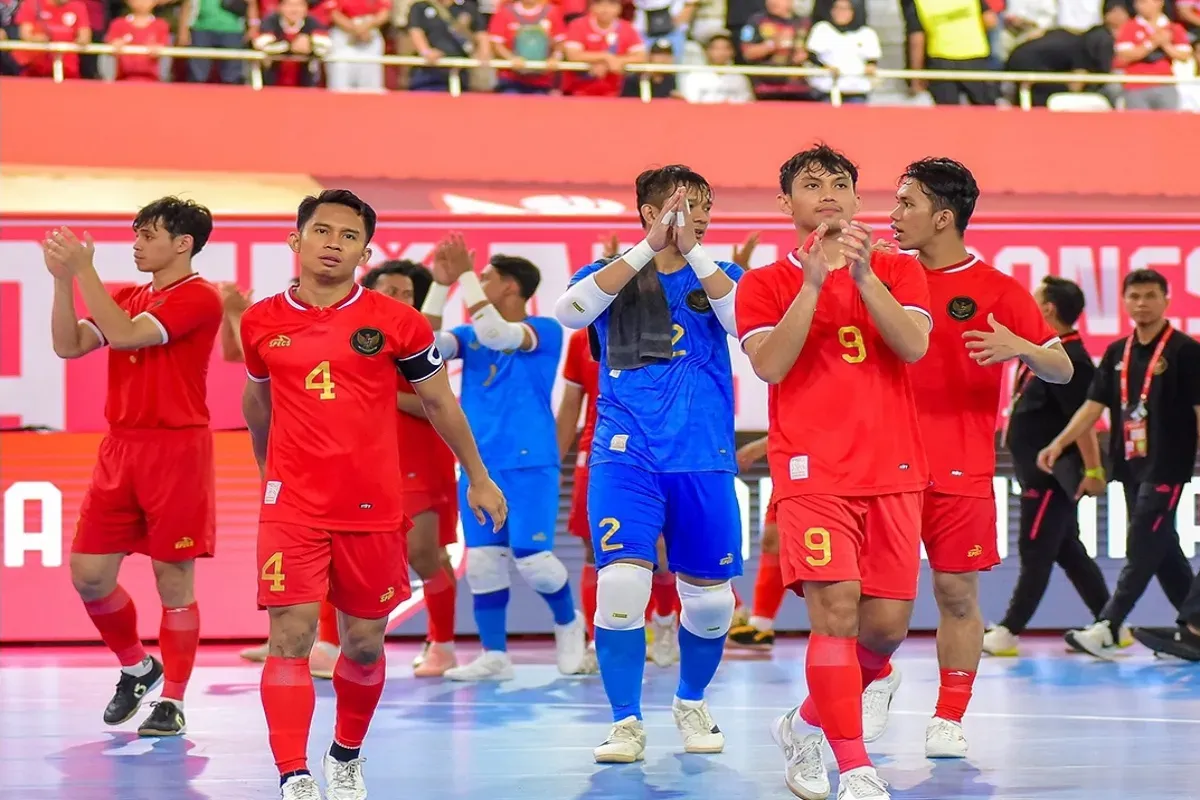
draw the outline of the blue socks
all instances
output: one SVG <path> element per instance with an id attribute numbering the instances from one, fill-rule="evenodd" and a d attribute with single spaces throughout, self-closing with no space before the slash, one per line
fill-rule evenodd
<path id="1" fill-rule="evenodd" d="M 541 593 L 541 597 L 546 601 L 552 612 L 555 624 L 561 626 L 573 623 L 576 613 L 569 581 L 558 590 L 552 593 Z"/>
<path id="2" fill-rule="evenodd" d="M 613 722 L 632 716 L 642 720 L 641 697 L 646 655 L 646 636 L 644 628 L 616 631 L 597 626 L 595 630 L 596 652 L 604 688 L 613 710 Z M 723 645 L 723 639 L 718 641 Z"/>
<path id="3" fill-rule="evenodd" d="M 696 701 L 703 700 L 705 691 L 714 678 L 723 656 L 725 641 L 725 636 L 713 638 L 701 638 L 682 625 L 679 629 L 680 659 L 680 678 L 676 694 L 681 700 Z M 597 630 L 597 641 L 599 641 L 599 630 Z"/>
<path id="4" fill-rule="evenodd" d="M 570 585 L 565 568 L 558 559 L 551 554 L 546 554 L 543 561 L 538 561 L 539 566 L 536 575 L 532 580 L 525 578 L 546 602 L 552 612 L 555 624 L 561 626 L 574 622 L 576 613 Z M 511 554 L 520 571 L 522 559 L 542 555 L 543 551 L 512 548 Z M 540 590 L 546 588 L 547 581 L 551 586 L 559 580 L 558 572 L 561 572 L 561 586 L 550 592 Z"/>
<path id="5" fill-rule="evenodd" d="M 474 614 L 482 647 L 487 651 L 506 651 L 506 612 L 510 594 L 510 590 L 506 588 L 498 591 L 473 595 Z"/>

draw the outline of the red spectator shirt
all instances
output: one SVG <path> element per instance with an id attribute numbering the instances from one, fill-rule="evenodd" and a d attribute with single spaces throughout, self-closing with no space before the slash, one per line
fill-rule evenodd
<path id="1" fill-rule="evenodd" d="M 970 356 L 962 333 L 973 330 L 990 330 L 989 315 L 1021 337 L 1044 347 L 1060 341 L 1045 321 L 1035 300 L 1021 283 L 973 257 L 966 262 L 941 270 L 926 270 L 934 320 L 927 354 L 908 369 L 916 395 L 918 416 L 930 466 L 931 490 L 943 494 L 985 498 L 992 496 L 995 467 L 995 435 L 1005 364 L 981 367 Z"/>
<path id="2" fill-rule="evenodd" d="M 906 364 L 884 342 L 847 267 L 830 272 L 821 290 L 808 336 L 796 362 L 782 381 L 768 388 L 768 457 L 775 500 L 801 495 L 872 496 L 926 489 L 929 474 L 919 434 L 915 402 Z M 752 336 L 773 330 L 803 287 L 803 270 L 794 253 L 768 267 L 748 271 L 739 282 L 735 304 L 739 339 L 744 344 Z M 929 316 L 929 291 L 922 266 L 910 256 L 876 252 L 871 257 L 872 268 L 902 306 Z"/>
<path id="3" fill-rule="evenodd" d="M 397 428 L 400 463 L 404 481 L 403 489 L 406 493 L 449 494 L 455 493 L 455 458 L 451 450 L 427 419 L 399 411 Z M 406 394 L 415 394 L 412 384 L 401 377 L 399 391 Z"/>
<path id="4" fill-rule="evenodd" d="M 529 10 L 517 2 L 509 2 L 501 6 L 492 17 L 488 27 L 489 36 L 492 41 L 502 45 L 519 57 L 523 57 L 517 48 L 518 35 L 529 35 L 527 29 L 536 27 L 541 28 L 549 46 L 547 58 L 565 38 L 566 29 L 560 10 L 552 4 L 544 2 Z M 553 86 L 556 78 L 556 73 L 518 73 L 511 70 L 501 70 L 498 77 L 501 81 L 510 81 L 530 86 L 549 88 Z"/>
<path id="5" fill-rule="evenodd" d="M 144 25 L 138 23 L 132 14 L 112 20 L 104 41 L 110 43 L 145 46 L 169 46 L 171 37 L 170 30 L 166 20 L 149 16 Z M 156 81 L 160 80 L 159 59 L 149 55 L 120 55 L 117 59 L 117 80 L 141 80 Z"/>
<path id="6" fill-rule="evenodd" d="M 292 289 L 253 304 L 243 316 L 241 335 L 249 379 L 269 383 L 272 408 L 261 520 L 296 524 L 324 530 L 391 532 L 404 527 L 403 482 L 398 441 L 396 399 L 401 375 L 415 383 L 429 378 L 443 368 L 430 325 L 415 309 L 381 294 L 356 286 L 346 298 L 330 308 L 316 308 L 303 303 Z"/>
<path id="7" fill-rule="evenodd" d="M 574 384 L 582 389 L 587 399 L 584 425 L 579 438 L 577 449 L 579 457 L 576 464 L 586 464 L 586 456 L 589 451 L 593 441 L 597 417 L 597 405 L 599 378 L 599 365 L 591 355 L 587 329 L 576 330 L 568 340 L 567 353 L 562 372 L 564 381 Z"/>
<path id="8" fill-rule="evenodd" d="M 113 294 L 114 301 L 132 318 L 147 316 L 162 332 L 163 344 L 132 350 L 109 349 L 106 418 L 112 429 L 172 429 L 208 426 L 210 418 L 206 400 L 208 366 L 223 315 L 221 298 L 215 286 L 194 273 L 157 291 L 151 284 L 121 288 Z M 82 321 L 93 330 L 104 345 L 107 341 L 91 317 Z"/>
<path id="9" fill-rule="evenodd" d="M 75 42 L 80 30 L 91 28 L 87 6 L 78 0 L 67 0 L 61 4 L 46 0 L 24 0 L 18 7 L 13 23 L 19 26 L 28 23 L 33 25 L 35 30 L 46 35 L 50 42 Z M 20 62 L 25 66 L 24 75 L 45 77 L 51 74 L 53 60 L 50 53 L 18 53 Z M 78 54 L 70 53 L 62 56 L 65 77 L 79 78 Z"/>
<path id="10" fill-rule="evenodd" d="M 339 4 L 338 0 L 309 0 L 308 6 L 309 8 L 307 17 L 315 20 L 324 28 L 328 29 L 332 24 L 332 11 L 337 9 Z M 279 0 L 260 0 L 259 7 L 260 18 L 264 20 L 272 13 L 278 9 Z"/>
<path id="11" fill-rule="evenodd" d="M 581 47 L 585 52 L 607 52 L 621 56 L 645 52 L 645 47 L 640 36 L 630 23 L 618 18 L 609 29 L 599 28 L 590 15 L 573 20 L 566 28 L 565 41 L 568 48 L 575 46 Z M 570 95 L 618 97 L 620 93 L 624 78 L 623 74 L 611 72 L 602 78 L 595 78 L 584 72 L 568 72 L 563 75 L 562 93 Z"/>
<path id="12" fill-rule="evenodd" d="M 1172 34 L 1172 42 L 1177 46 L 1189 47 L 1189 40 L 1184 26 L 1171 22 L 1164 14 L 1154 24 L 1139 16 L 1129 20 L 1118 31 L 1115 40 L 1115 49 L 1117 53 L 1146 45 L 1156 30 L 1164 26 L 1169 26 Z M 1129 75 L 1159 75 L 1168 76 L 1173 74 L 1173 60 L 1160 49 L 1156 49 L 1149 54 L 1150 61 L 1144 60 L 1128 64 L 1118 69 Z M 1151 88 L 1155 84 L 1124 84 L 1125 90 Z"/>
<path id="13" fill-rule="evenodd" d="M 357 18 L 375 15 L 382 11 L 389 10 L 392 5 L 391 0 L 337 0 L 331 8 L 338 11 L 352 20 Z"/>

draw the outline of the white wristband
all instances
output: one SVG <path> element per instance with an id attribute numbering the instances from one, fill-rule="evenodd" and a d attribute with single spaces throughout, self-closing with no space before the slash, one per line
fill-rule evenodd
<path id="1" fill-rule="evenodd" d="M 620 257 L 636 271 L 639 271 L 654 259 L 656 253 L 646 240 L 643 240 Z"/>
<path id="2" fill-rule="evenodd" d="M 690 251 L 684 255 L 686 261 L 692 268 L 697 277 L 702 280 L 717 273 L 720 269 L 716 262 L 705 252 L 700 244 L 696 243 Z"/>
<path id="3" fill-rule="evenodd" d="M 445 304 L 448 298 L 450 287 L 446 285 L 434 282 L 429 288 L 425 299 L 421 308 L 421 312 L 433 316 L 442 316 Z"/>
<path id="4" fill-rule="evenodd" d="M 468 308 L 486 303 L 487 300 L 478 277 L 473 270 L 463 274 L 458 280 L 459 285 L 462 289 L 463 293 L 463 298 Z"/>

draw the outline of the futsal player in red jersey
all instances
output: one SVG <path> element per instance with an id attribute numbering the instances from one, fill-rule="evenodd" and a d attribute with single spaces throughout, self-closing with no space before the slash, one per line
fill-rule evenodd
<path id="1" fill-rule="evenodd" d="M 1022 284 L 968 253 L 963 239 L 980 191 L 968 168 L 951 159 L 929 158 L 910 164 L 901 178 L 891 219 L 899 247 L 916 252 L 925 269 L 935 321 L 927 355 L 908 369 L 917 398 L 918 416 L 930 466 L 930 485 L 924 496 L 921 535 L 933 572 L 933 584 L 940 617 L 937 636 L 940 677 L 938 704 L 926 732 L 926 756 L 933 758 L 964 758 L 968 749 L 961 726 L 982 652 L 984 621 L 978 603 L 978 574 L 999 564 L 993 479 L 995 474 L 995 435 L 1004 363 L 1018 358 L 1046 383 L 1068 383 L 1074 371 L 1069 357 L 1045 320 L 1036 301 Z M 869 689 L 867 706 L 876 714 L 867 724 L 882 730 L 899 675 L 889 675 Z"/>
<path id="2" fill-rule="evenodd" d="M 451 388 L 429 324 L 415 309 L 355 284 L 355 270 L 368 261 L 376 219 L 374 209 L 347 190 L 328 190 L 299 204 L 296 229 L 288 239 L 301 267 L 299 286 L 254 304 L 243 316 L 241 334 L 249 378 L 242 406 L 265 483 L 257 545 L 259 569 L 258 602 L 270 612 L 270 651 L 261 678 L 261 695 L 284 800 L 320 800 L 319 788 L 307 768 L 307 743 L 316 697 L 308 664 L 320 603 L 327 595 L 339 612 L 343 648 L 332 677 L 337 706 L 334 741 L 323 761 L 328 800 L 363 800 L 367 794 L 359 751 L 384 687 L 384 637 L 389 613 L 410 594 L 405 535 L 411 524 L 405 514 L 395 408 L 400 374 L 412 384 L 431 423 L 455 451 L 469 480 L 468 501 L 481 524 L 489 517 L 497 529 L 506 521 L 506 503 L 482 463 L 465 418 Z"/>
<path id="3" fill-rule="evenodd" d="M 56 282 L 51 322 L 54 352 L 71 360 L 108 344 L 108 391 L 105 412 L 110 430 L 100 445 L 96 466 L 81 508 L 70 561 L 72 581 L 104 643 L 118 658 L 122 668 L 116 690 L 102 717 L 111 726 L 131 719 L 149 692 L 162 685 L 161 697 L 137 732 L 144 736 L 176 736 L 186 731 L 182 700 L 195 663 L 200 621 L 194 590 L 194 559 L 213 556 L 215 544 L 215 475 L 206 391 L 208 365 L 223 313 L 217 289 L 192 270 L 192 258 L 203 249 L 213 229 L 210 210 L 193 202 L 167 196 L 146 206 L 134 217 L 134 261 L 138 271 L 150 275 L 151 283 L 124 287 L 110 295 L 95 270 L 93 240 L 86 233 L 82 242 L 67 227 L 49 233 L 43 245 L 45 262 Z M 162 662 L 146 654 L 138 635 L 136 610 L 130 597 L 117 581 L 123 559 L 133 552 L 150 556 L 163 609 L 159 636 Z M 74 308 L 77 288 L 91 316 L 80 321 Z"/>
<path id="4" fill-rule="evenodd" d="M 458 540 L 458 500 L 454 455 L 427 419 L 422 403 L 411 384 L 402 379 L 397 397 L 399 446 L 404 483 L 405 512 L 414 524 L 408 535 L 408 557 L 411 568 L 422 579 L 428 623 L 428 634 L 424 647 L 413 663 L 415 677 L 439 677 L 457 665 L 454 643 L 457 581 L 446 548 Z M 387 261 L 371 270 L 362 278 L 362 285 L 419 309 L 433 282 L 432 272 L 423 265 L 407 260 Z"/>
<path id="5" fill-rule="evenodd" d="M 865 752 L 861 692 L 884 668 L 906 634 L 917 587 L 921 503 L 928 476 L 907 366 L 926 354 L 931 324 L 928 287 L 920 263 L 908 256 L 872 251 L 869 228 L 852 220 L 859 208 L 856 166 L 845 156 L 822 144 L 796 155 L 780 168 L 780 209 L 791 216 L 803 246 L 774 264 L 747 272 L 739 285 L 736 308 L 739 337 L 757 375 L 768 383 L 768 454 L 780 542 L 783 583 L 805 597 L 812 628 L 805 662 L 810 698 L 775 722 L 771 732 L 788 760 L 784 776 L 790 791 L 807 800 L 824 800 L 831 790 L 822 761 L 823 740 L 828 739 L 841 773 L 838 800 L 887 800 L 890 796 Z M 806 733 L 804 724 L 819 728 L 822 733 Z"/>

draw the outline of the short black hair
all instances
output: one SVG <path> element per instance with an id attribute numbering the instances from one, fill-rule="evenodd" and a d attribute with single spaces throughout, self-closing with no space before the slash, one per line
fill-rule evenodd
<path id="1" fill-rule="evenodd" d="M 674 164 L 646 170 L 639 174 L 635 182 L 636 202 L 640 221 L 641 207 L 647 204 L 661 207 L 676 189 L 683 188 L 688 190 L 695 189 L 712 199 L 712 188 L 704 177 L 686 165 Z"/>
<path id="2" fill-rule="evenodd" d="M 431 271 L 423 265 L 410 260 L 389 260 L 369 270 L 362 278 L 361 284 L 368 289 L 374 289 L 381 277 L 388 275 L 403 275 L 409 277 L 412 282 L 414 291 L 414 305 L 419 308 L 423 303 L 426 295 L 433 281 L 433 277 Z"/>
<path id="3" fill-rule="evenodd" d="M 1045 300 L 1054 307 L 1057 316 L 1065 325 L 1074 325 L 1084 311 L 1086 301 L 1084 294 L 1077 283 L 1057 276 L 1046 276 L 1042 282 L 1042 289 Z"/>
<path id="4" fill-rule="evenodd" d="M 297 230 L 302 230 L 311 219 L 319 206 L 327 204 L 341 205 L 349 208 L 359 215 L 364 225 L 367 244 L 372 240 L 376 228 L 377 216 L 373 208 L 351 191 L 343 189 L 328 189 L 315 196 L 308 196 L 300 203 L 297 213 Z"/>
<path id="5" fill-rule="evenodd" d="M 835 150 L 823 142 L 818 142 L 813 147 L 797 153 L 781 166 L 779 176 L 781 192 L 785 195 L 790 195 L 796 177 L 803 172 L 808 171 L 833 175 L 846 174 L 851 180 L 852 186 L 856 186 L 859 174 L 857 166 L 844 154 Z"/>
<path id="6" fill-rule="evenodd" d="M 132 224 L 132 229 L 136 231 L 144 226 L 157 224 L 174 238 L 189 234 L 192 238 L 191 256 L 194 256 L 201 252 L 211 235 L 213 224 L 211 211 L 206 207 L 191 200 L 186 200 L 173 196 L 167 196 L 154 201 L 139 210 Z"/>
<path id="7" fill-rule="evenodd" d="M 900 181 L 910 180 L 919 183 L 937 211 L 950 210 L 954 216 L 956 228 L 961 237 L 966 231 L 980 193 L 975 178 L 967 167 L 960 162 L 947 158 L 925 158 L 910 164 L 905 170 Z"/>
<path id="8" fill-rule="evenodd" d="M 1167 280 L 1162 274 L 1155 270 L 1151 269 L 1138 269 L 1132 271 L 1123 278 L 1122 289 L 1122 293 L 1128 291 L 1131 286 L 1142 284 L 1157 284 L 1162 290 L 1164 295 L 1170 294 Z"/>
<path id="9" fill-rule="evenodd" d="M 489 263 L 496 272 L 517 282 L 522 297 L 527 300 L 533 296 L 540 284 L 541 277 L 539 269 L 530 261 L 522 257 L 497 254 L 491 257 Z"/>

